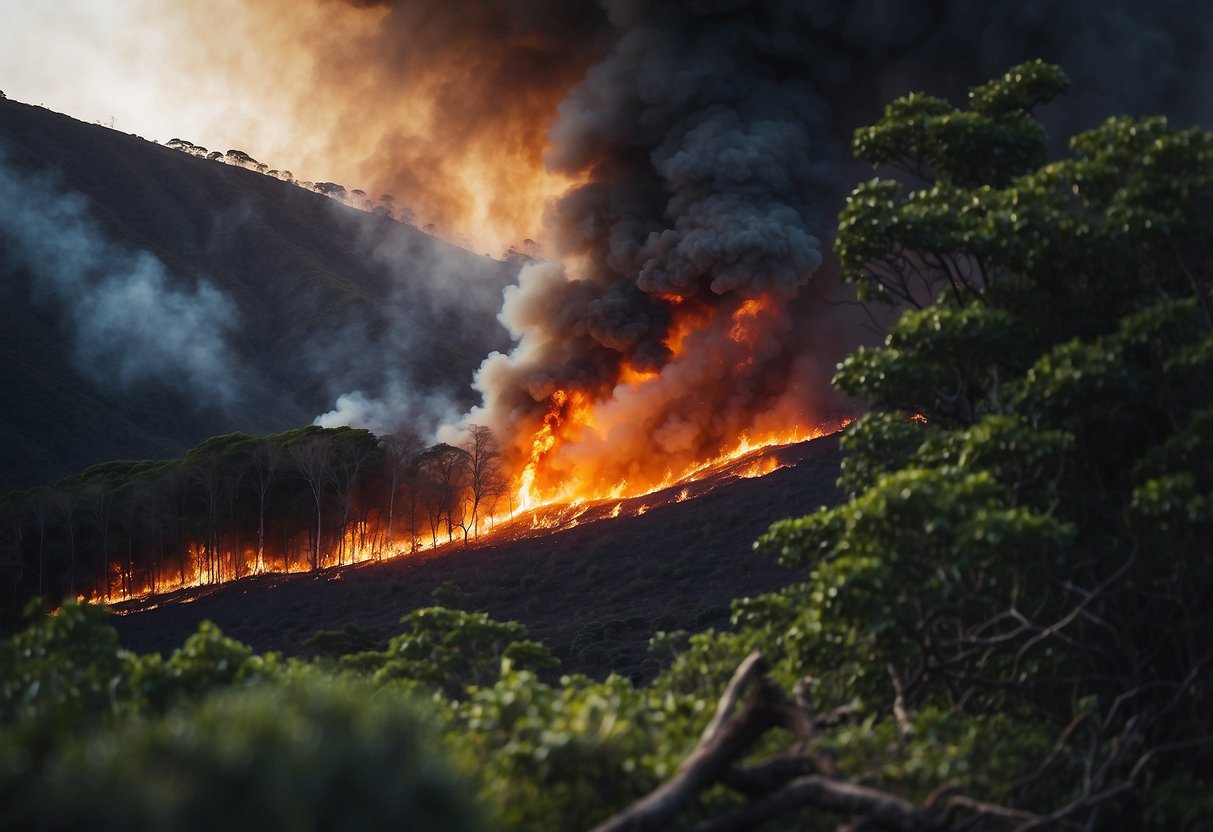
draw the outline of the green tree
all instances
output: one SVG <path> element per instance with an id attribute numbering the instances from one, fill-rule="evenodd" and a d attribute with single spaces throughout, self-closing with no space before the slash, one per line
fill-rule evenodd
<path id="1" fill-rule="evenodd" d="M 757 626 L 784 626 L 782 647 L 798 666 L 844 668 L 832 696 L 859 697 L 896 740 L 883 776 L 908 795 L 947 785 L 937 772 L 912 773 L 910 763 L 924 753 L 923 719 L 972 736 L 952 756 L 971 755 L 961 783 L 971 796 L 1012 808 L 981 807 L 969 798 L 951 800 L 952 811 L 1024 824 L 1180 826 L 1212 811 L 1213 647 L 1203 636 L 1213 625 L 1213 576 L 1207 567 L 1213 500 L 1208 427 L 1212 424 L 1213 136 L 1198 129 L 1178 129 L 1163 119 L 1114 118 L 1072 140 L 1070 158 L 1047 163 L 1044 130 L 1029 113 L 1068 87 L 1060 69 L 1033 62 L 971 91 L 967 110 L 916 94 L 890 104 L 881 123 L 856 133 L 856 155 L 912 175 L 866 181 L 851 196 L 841 216 L 837 252 L 861 298 L 905 308 L 880 348 L 861 349 L 842 364 L 835 382 L 845 393 L 869 401 L 872 410 L 849 429 L 842 480 L 848 503 L 775 525 L 759 545 L 809 575 L 788 605 L 755 606 L 747 615 Z M 975 748 L 1006 746 L 1001 764 L 980 769 Z M 1006 719 L 1020 727 L 1020 740 L 994 742 Z"/>
<path id="2" fill-rule="evenodd" d="M 560 664 L 543 645 L 527 639 L 526 627 L 516 622 L 498 622 L 482 612 L 469 612 L 441 607 L 416 609 L 399 621 L 408 629 L 390 640 L 386 650 L 359 653 L 345 657 L 342 663 L 345 668 L 371 674 L 377 683 L 397 679 L 409 680 L 443 692 L 450 698 L 464 698 L 467 687 L 490 685 L 498 680 L 503 664 L 517 671 L 536 671 L 552 669 Z"/>

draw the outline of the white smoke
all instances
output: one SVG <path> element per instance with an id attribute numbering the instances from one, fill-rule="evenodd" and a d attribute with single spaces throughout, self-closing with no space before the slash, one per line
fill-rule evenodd
<path id="1" fill-rule="evenodd" d="M 509 282 L 510 269 L 506 264 L 462 250 L 412 229 L 389 223 L 378 226 L 364 222 L 352 222 L 348 211 L 333 211 L 333 221 L 345 228 L 350 243 L 369 261 L 386 270 L 393 289 L 379 301 L 390 324 L 376 329 L 359 320 L 314 338 L 305 348 L 307 358 L 317 376 L 329 379 L 335 406 L 315 419 L 314 424 L 326 427 L 349 426 L 385 433 L 409 426 L 431 434 L 441 425 L 455 423 L 474 400 L 471 377 L 459 377 L 449 372 L 452 354 L 465 353 L 464 365 L 472 365 L 489 351 L 506 347 L 507 332 L 496 323 L 504 286 Z"/>
<path id="2" fill-rule="evenodd" d="M 436 430 L 436 426 L 456 423 L 459 419 L 460 409 L 444 395 L 420 395 L 408 385 L 392 384 L 378 389 L 373 397 L 357 390 L 339 395 L 333 409 L 315 418 L 314 424 L 327 428 L 348 426 L 367 429 L 379 435 L 390 434 L 407 426 L 424 432 Z"/>
<path id="3" fill-rule="evenodd" d="M 204 279 L 190 284 L 170 276 L 162 262 L 148 251 L 131 251 L 108 238 L 91 215 L 85 197 L 58 187 L 47 176 L 29 175 L 12 167 L 0 155 L 0 256 L 30 277 L 34 297 L 60 314 L 75 366 L 101 389 L 113 385 L 124 389 L 155 381 L 190 397 L 201 406 L 230 406 L 240 398 L 242 379 L 229 347 L 227 338 L 238 325 L 237 307 L 232 299 Z"/>

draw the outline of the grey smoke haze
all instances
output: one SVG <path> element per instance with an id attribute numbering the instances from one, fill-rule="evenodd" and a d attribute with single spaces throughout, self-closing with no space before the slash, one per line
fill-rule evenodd
<path id="1" fill-rule="evenodd" d="M 334 208 L 332 221 L 344 229 L 350 243 L 367 259 L 385 269 L 394 287 L 381 301 L 389 324 L 379 330 L 355 321 L 336 332 L 318 334 L 305 348 L 305 357 L 318 377 L 327 379 L 334 408 L 315 418 L 314 423 L 325 427 L 348 426 L 367 428 L 380 435 L 408 426 L 430 431 L 458 420 L 474 399 L 470 378 L 448 375 L 442 355 L 436 351 L 435 324 L 446 347 L 468 352 L 473 361 L 490 349 L 505 349 L 508 345 L 507 333 L 495 320 L 504 287 L 513 275 L 508 266 L 488 258 L 479 258 L 423 235 L 399 233 L 383 236 L 372 223 L 354 222 L 351 213 Z"/>
<path id="2" fill-rule="evenodd" d="M 161 384 L 185 394 L 201 405 L 228 407 L 240 399 L 243 374 L 226 340 L 238 324 L 237 308 L 230 298 L 203 279 L 191 285 L 168 274 L 162 262 L 146 251 L 129 251 L 109 241 L 89 212 L 87 201 L 78 194 L 61 190 L 49 177 L 24 175 L 0 158 L 0 254 L 29 274 L 36 299 L 60 311 L 74 364 L 101 389 L 113 386 L 126 389 L 145 383 Z"/>

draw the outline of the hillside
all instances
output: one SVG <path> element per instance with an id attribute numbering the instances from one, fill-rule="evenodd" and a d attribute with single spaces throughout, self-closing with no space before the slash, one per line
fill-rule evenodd
<path id="1" fill-rule="evenodd" d="M 264 433 L 309 423 L 348 393 L 353 404 L 408 416 L 469 402 L 471 373 L 487 353 L 508 343 L 495 317 L 503 287 L 513 278 L 509 266 L 459 249 L 403 224 L 345 207 L 331 199 L 244 169 L 209 162 L 128 135 L 7 99 L 0 102 L 0 240 L 0 492 L 41 484 L 105 459 L 176 456 L 206 437 L 233 430 Z"/>
<path id="2" fill-rule="evenodd" d="M 520 620 L 562 660 L 562 671 L 602 676 L 613 670 L 639 678 L 650 677 L 660 661 L 645 650 L 653 632 L 727 627 L 730 601 L 789 584 L 793 574 L 752 551 L 752 543 L 774 521 L 839 501 L 834 485 L 840 459 L 837 435 L 785 449 L 792 464 L 757 478 L 726 481 L 690 499 L 678 500 L 682 485 L 636 500 L 658 506 L 639 515 L 600 519 L 555 532 L 528 537 L 490 536 L 478 545 L 448 547 L 426 554 L 302 575 L 267 575 L 117 606 L 124 614 L 115 620 L 124 646 L 135 651 L 172 651 L 207 618 L 227 634 L 260 650 L 279 650 L 289 655 L 307 655 L 304 641 L 315 632 L 353 625 L 384 641 L 399 631 L 398 620 L 410 610 L 439 603 L 483 610 L 499 620 Z"/>

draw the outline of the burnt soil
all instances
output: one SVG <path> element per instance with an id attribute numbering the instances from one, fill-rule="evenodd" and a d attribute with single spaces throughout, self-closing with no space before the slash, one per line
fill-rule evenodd
<path id="1" fill-rule="evenodd" d="M 661 664 L 646 648 L 654 631 L 727 629 L 731 600 L 782 588 L 797 578 L 769 557 L 753 552 L 753 543 L 774 521 L 838 502 L 835 483 L 841 458 L 836 435 L 794 446 L 797 463 L 758 478 L 730 480 L 692 498 L 655 507 L 638 516 L 618 516 L 536 536 L 503 541 L 496 534 L 479 543 L 444 547 L 432 552 L 306 574 L 254 576 L 216 587 L 182 591 L 166 598 L 130 603 L 114 621 L 124 646 L 138 652 L 170 653 L 208 618 L 226 634 L 261 651 L 279 651 L 288 656 L 312 656 L 304 641 L 314 633 L 354 625 L 383 642 L 400 631 L 399 618 L 414 609 L 438 604 L 488 612 L 495 619 L 520 621 L 561 660 L 561 672 L 603 677 L 613 671 L 641 680 L 652 677 Z"/>

